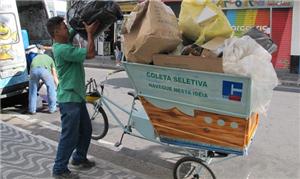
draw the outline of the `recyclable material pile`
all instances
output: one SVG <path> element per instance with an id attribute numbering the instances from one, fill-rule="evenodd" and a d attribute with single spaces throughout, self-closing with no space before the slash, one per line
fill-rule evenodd
<path id="1" fill-rule="evenodd" d="M 249 30 L 240 37 L 235 37 L 234 32 L 221 8 L 210 1 L 184 0 L 182 2 L 178 21 L 172 10 L 161 1 L 153 0 L 149 0 L 141 3 L 133 10 L 128 18 L 124 21 L 122 32 L 124 36 L 124 52 L 127 60 L 131 62 L 156 65 L 177 68 L 231 74 L 241 76 L 247 76 L 252 78 L 252 98 L 253 112 L 265 114 L 272 95 L 273 88 L 277 87 L 278 81 L 275 71 L 271 62 L 272 56 L 270 55 L 278 49 L 270 37 L 254 27 Z"/>

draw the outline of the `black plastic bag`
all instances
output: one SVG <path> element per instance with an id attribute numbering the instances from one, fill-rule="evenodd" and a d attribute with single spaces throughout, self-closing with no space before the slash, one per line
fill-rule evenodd
<path id="1" fill-rule="evenodd" d="M 277 46 L 268 35 L 259 30 L 255 27 L 253 27 L 247 32 L 243 35 L 247 35 L 249 36 L 253 39 L 265 49 L 271 54 L 277 51 Z"/>
<path id="2" fill-rule="evenodd" d="M 97 20 L 101 23 L 100 24 L 96 32 L 95 36 L 99 34 L 109 27 L 111 25 L 118 20 L 122 20 L 123 16 L 120 8 L 116 2 L 112 1 L 102 1 L 92 0 L 90 1 L 76 1 L 67 12 L 67 20 L 68 22 L 71 26 L 79 35 L 85 39 L 87 39 L 87 35 L 83 22 L 90 24 Z"/>

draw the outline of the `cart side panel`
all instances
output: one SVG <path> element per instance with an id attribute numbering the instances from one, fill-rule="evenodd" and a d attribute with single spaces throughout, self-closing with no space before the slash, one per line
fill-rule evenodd
<path id="1" fill-rule="evenodd" d="M 248 127 L 249 125 L 247 134 L 246 139 L 246 143 L 247 145 L 250 144 L 251 140 L 254 136 L 256 130 L 258 126 L 259 120 L 259 115 L 256 113 L 251 119 L 250 121 L 249 119 Z"/>
<path id="2" fill-rule="evenodd" d="M 248 119 L 246 118 L 251 115 L 251 79 L 247 77 L 230 75 L 221 73 L 214 73 L 181 69 L 133 63 L 124 63 L 125 69 L 139 96 L 143 96 L 151 103 L 163 109 L 169 109 L 175 107 L 187 115 L 193 115 L 193 110 L 198 109 L 205 111 Z"/>
<path id="3" fill-rule="evenodd" d="M 255 125 L 247 126 L 251 123 L 255 123 L 258 118 L 256 114 L 253 115 L 247 120 L 235 117 L 223 115 L 197 110 L 194 111 L 194 116 L 190 116 L 183 113 L 175 108 L 167 110 L 157 107 L 152 104 L 144 98 L 140 97 L 143 105 L 153 125 L 159 136 L 161 136 L 174 139 L 185 140 L 196 143 L 202 143 L 218 147 L 237 150 L 238 151 L 244 151 L 248 146 L 250 140 L 249 139 L 252 135 L 253 130 L 257 127 L 257 123 Z M 247 130 L 250 126 L 251 130 Z"/>

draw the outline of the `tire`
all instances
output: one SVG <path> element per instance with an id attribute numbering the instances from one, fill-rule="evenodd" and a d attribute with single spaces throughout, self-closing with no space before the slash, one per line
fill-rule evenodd
<path id="1" fill-rule="evenodd" d="M 27 113 L 28 104 L 29 100 L 28 102 L 28 92 L 20 94 L 13 96 L 9 97 L 0 99 L 1 103 L 1 106 L 0 104 L 1 109 L 8 107 L 14 107 L 23 108 Z"/>
<path id="2" fill-rule="evenodd" d="M 173 170 L 173 175 L 174 179 L 201 179 L 216 179 L 215 175 L 214 174 L 210 168 L 206 165 L 205 165 L 201 159 L 192 157 L 184 157 L 176 162 L 176 163 Z"/>
<path id="3" fill-rule="evenodd" d="M 86 103 L 88 112 L 91 119 L 92 127 L 92 139 L 97 140 L 101 139 L 105 137 L 108 131 L 109 124 L 108 123 L 108 119 L 106 114 L 104 110 L 101 106 L 96 109 L 95 111 L 95 105 L 92 103 Z"/>

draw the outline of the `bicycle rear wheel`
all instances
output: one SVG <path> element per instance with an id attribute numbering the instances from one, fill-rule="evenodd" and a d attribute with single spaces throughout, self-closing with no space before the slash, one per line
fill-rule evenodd
<path id="1" fill-rule="evenodd" d="M 87 102 L 89 103 L 86 103 L 89 115 L 91 119 L 92 127 L 92 139 L 96 140 L 101 139 L 107 135 L 109 125 L 108 123 L 108 119 L 106 114 L 102 107 L 100 105 L 96 110 L 96 108 L 95 104 L 91 103 Z"/>
<path id="2" fill-rule="evenodd" d="M 176 162 L 173 172 L 174 179 L 216 179 L 215 175 L 214 174 L 209 167 L 205 165 L 201 159 L 192 157 L 185 157 Z"/>

